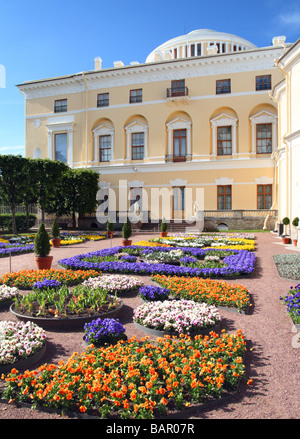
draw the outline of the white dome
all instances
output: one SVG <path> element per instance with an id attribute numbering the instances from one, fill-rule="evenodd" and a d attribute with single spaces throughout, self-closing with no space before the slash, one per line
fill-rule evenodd
<path id="1" fill-rule="evenodd" d="M 171 39 L 154 49 L 147 57 L 146 62 L 153 62 L 168 59 L 173 59 L 197 56 L 202 56 L 219 53 L 225 53 L 253 49 L 257 47 L 250 42 L 242 38 L 232 34 L 220 32 L 208 29 L 199 29 L 190 32 L 190 33 Z"/>

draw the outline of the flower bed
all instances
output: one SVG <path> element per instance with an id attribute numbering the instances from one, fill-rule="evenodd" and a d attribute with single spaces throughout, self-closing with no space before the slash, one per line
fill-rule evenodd
<path id="1" fill-rule="evenodd" d="M 144 285 L 142 281 L 137 278 L 132 276 L 116 275 L 102 275 L 97 277 L 88 279 L 84 281 L 82 285 L 88 286 L 92 288 L 102 288 L 110 294 L 118 294 L 116 295 L 125 294 L 131 292 L 137 292 L 140 287 Z"/>
<path id="2" fill-rule="evenodd" d="M 10 287 L 6 285 L 0 285 L 0 308 L 3 307 L 10 305 L 13 299 L 18 296 L 19 292 L 19 290 L 15 287 Z"/>
<path id="3" fill-rule="evenodd" d="M 196 303 L 190 300 L 180 299 L 182 300 L 170 301 L 169 300 L 144 303 L 134 310 L 133 321 L 143 327 L 148 328 L 168 333 L 180 334 L 182 333 L 190 335 L 214 327 L 221 321 L 221 317 L 216 307 L 202 303 Z"/>
<path id="4" fill-rule="evenodd" d="M 14 286 L 20 289 L 31 289 L 35 283 L 41 281 L 46 278 L 47 279 L 54 279 L 60 282 L 65 285 L 69 286 L 78 284 L 83 282 L 87 278 L 99 276 L 99 271 L 89 269 L 85 270 L 75 270 L 52 269 L 47 270 L 23 270 L 18 272 L 6 273 L 0 277 L 0 284 L 4 284 L 10 286 Z"/>
<path id="5" fill-rule="evenodd" d="M 119 261 L 108 261 L 96 262 L 97 258 L 102 258 L 105 256 L 113 256 L 127 247 L 114 247 L 110 249 L 106 249 L 91 253 L 78 255 L 74 257 L 60 260 L 59 264 L 66 268 L 76 270 L 86 270 L 91 269 L 103 272 L 120 273 L 131 273 L 143 275 L 147 275 L 162 274 L 176 276 L 191 276 L 223 278 L 227 277 L 232 278 L 251 275 L 253 273 L 255 264 L 255 256 L 254 252 L 242 251 L 235 250 L 235 254 L 225 257 L 223 261 L 224 266 L 220 268 L 203 268 L 184 266 L 175 266 L 164 263 L 153 264 L 142 262 L 131 263 Z M 195 255 L 206 255 L 205 250 L 197 249 L 189 249 L 187 253 L 192 253 Z M 94 263 L 85 259 L 93 258 Z M 138 251 L 147 249 L 145 246 Z M 167 251 L 171 249 L 166 248 L 163 250 Z"/>
<path id="6" fill-rule="evenodd" d="M 99 318 L 89 323 L 86 323 L 84 327 L 84 341 L 88 344 L 92 344 L 96 346 L 103 346 L 106 344 L 115 344 L 121 340 L 127 340 L 127 337 L 125 333 L 125 329 L 121 323 L 117 320 L 108 318 L 104 319 Z"/>
<path id="7" fill-rule="evenodd" d="M 65 285 L 59 288 L 51 288 L 37 289 L 25 295 L 18 296 L 14 301 L 14 310 L 20 314 L 32 317 L 55 317 L 59 319 L 74 317 L 78 317 L 82 315 L 93 315 L 103 311 L 107 311 L 119 303 L 119 300 L 108 295 L 107 291 L 100 288 L 91 288 L 88 286 L 78 285 L 71 289 Z"/>
<path id="8" fill-rule="evenodd" d="M 147 285 L 145 286 L 140 288 L 139 291 L 139 297 L 140 297 L 145 301 L 156 301 L 165 300 L 169 298 L 170 293 L 168 289 L 152 285 Z"/>
<path id="9" fill-rule="evenodd" d="M 25 245 L 20 244 L 0 243 L 0 257 L 6 257 L 10 255 L 20 254 L 25 253 L 33 252 L 34 250 L 34 245 L 32 244 L 23 244 Z"/>
<path id="10" fill-rule="evenodd" d="M 152 277 L 152 280 L 158 283 L 169 290 L 171 295 L 175 298 L 181 298 L 198 302 L 203 302 L 217 306 L 222 306 L 236 309 L 240 311 L 246 311 L 250 305 L 250 295 L 247 289 L 240 285 L 231 284 L 210 279 L 200 279 L 196 277 L 191 277 L 189 278 L 176 276 L 172 277 L 157 275 Z"/>
<path id="11" fill-rule="evenodd" d="M 273 256 L 273 259 L 280 277 L 293 280 L 300 280 L 300 255 L 296 254 L 279 254 Z"/>
<path id="12" fill-rule="evenodd" d="M 150 242 L 160 244 L 166 244 L 171 246 L 182 247 L 202 248 L 207 247 L 226 248 L 242 250 L 255 251 L 255 241 L 251 239 L 238 238 L 212 235 L 213 236 L 206 235 L 196 237 L 175 237 L 157 238 L 153 238 L 149 239 Z"/>
<path id="13" fill-rule="evenodd" d="M 45 344 L 46 335 L 43 329 L 31 322 L 23 323 L 25 322 L 18 322 L 2 321 L 0 324 L 0 372 L 4 373 L 9 370 L 18 363 L 18 367 L 20 367 L 22 361 L 30 357 L 32 357 L 42 349 Z"/>
<path id="14" fill-rule="evenodd" d="M 198 336 L 193 339 L 184 335 L 179 338 L 158 338 L 155 343 L 150 342 L 146 336 L 142 341 L 134 337 L 125 342 L 120 340 L 116 345 L 97 349 L 88 348 L 80 354 L 75 353 L 65 362 L 57 364 L 45 364 L 35 370 L 22 374 L 15 370 L 5 377 L 6 387 L 2 395 L 5 399 L 25 402 L 62 411 L 91 414 L 102 418 L 131 419 L 135 418 L 139 419 L 156 418 L 198 404 L 204 404 L 208 398 L 220 398 L 227 390 L 235 390 L 245 371 L 243 361 L 246 345 L 243 334 L 239 331 L 235 334 L 224 334 L 220 336 L 212 332 L 207 336 Z"/>
<path id="15" fill-rule="evenodd" d="M 291 318 L 294 324 L 296 324 L 300 329 L 300 284 L 299 284 L 294 287 L 291 287 L 289 291 L 286 295 L 286 296 L 279 298 L 283 300 L 286 306 L 287 312 Z"/>

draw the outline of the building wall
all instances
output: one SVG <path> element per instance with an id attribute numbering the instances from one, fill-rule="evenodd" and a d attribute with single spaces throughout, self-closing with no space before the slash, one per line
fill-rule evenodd
<path id="1" fill-rule="evenodd" d="M 190 60 L 182 60 L 92 72 L 46 82 L 26 83 L 21 87 L 26 96 L 26 157 L 54 158 L 54 134 L 67 132 L 69 144 L 68 164 L 73 167 L 86 167 L 99 171 L 101 184 L 116 191 L 117 210 L 120 203 L 118 189 L 121 181 L 126 180 L 129 187 L 143 187 L 150 198 L 152 188 L 170 188 L 180 185 L 193 189 L 203 188 L 204 210 L 217 210 L 217 185 L 232 185 L 232 209 L 257 210 L 257 184 L 272 184 L 273 200 L 277 199 L 275 179 L 275 166 L 270 154 L 257 154 L 253 149 L 253 137 L 252 118 L 256 117 L 274 121 L 273 151 L 277 149 L 277 102 L 270 98 L 268 90 L 255 91 L 255 76 L 272 74 L 272 86 L 281 82 L 285 75 L 274 66 L 274 59 L 282 53 L 282 49 L 268 49 Z M 191 127 L 191 157 L 184 163 L 165 162 L 168 151 L 168 124 L 178 120 L 185 120 Z M 231 156 L 217 156 L 212 125 L 218 124 L 225 117 L 236 126 L 236 149 Z M 126 127 L 137 124 L 137 131 L 144 127 L 147 132 L 148 153 L 144 160 L 133 160 L 127 157 L 127 144 Z M 94 130 L 104 125 L 114 133 L 114 146 L 113 159 L 108 163 L 100 163 L 95 155 Z M 166 90 L 171 87 L 171 80 L 185 79 L 185 85 L 188 89 L 188 99 L 166 100 Z M 231 93 L 216 96 L 216 80 L 231 79 Z M 129 104 L 130 89 L 142 88 L 143 103 Z M 68 111 L 64 113 L 54 113 L 54 101 L 68 98 Z M 109 107 L 97 108 L 97 93 L 109 93 Z M 280 129 L 282 133 L 286 122 L 282 119 Z M 284 171 L 279 171 L 282 179 Z M 281 192 L 279 198 L 285 197 Z"/>

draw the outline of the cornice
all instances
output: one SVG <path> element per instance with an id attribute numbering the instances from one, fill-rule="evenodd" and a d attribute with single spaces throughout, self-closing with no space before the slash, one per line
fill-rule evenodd
<path id="1" fill-rule="evenodd" d="M 86 89 L 91 90 L 105 89 L 119 86 L 171 80 L 175 79 L 199 77 L 243 72 L 261 70 L 268 70 L 274 68 L 274 60 L 279 58 L 282 55 L 283 49 L 270 47 L 261 49 L 251 50 L 231 53 L 189 58 L 176 60 L 167 60 L 155 63 L 147 63 L 131 66 L 78 73 L 74 75 L 29 82 L 24 83 L 17 86 L 26 99 L 32 99 L 51 96 L 72 94 L 85 91 Z"/>
<path id="2" fill-rule="evenodd" d="M 92 165 L 88 166 L 89 168 L 93 169 L 103 175 L 128 174 L 159 172 L 177 172 L 184 171 L 182 172 L 199 171 L 208 171 L 230 169 L 242 169 L 265 168 L 274 168 L 274 161 L 270 158 L 259 159 L 255 158 L 254 159 L 208 160 L 194 160 L 187 163 L 167 163 L 163 162 L 159 163 L 140 163 L 136 165 L 132 164 L 121 164 L 113 165 L 111 164 L 106 166 Z"/>

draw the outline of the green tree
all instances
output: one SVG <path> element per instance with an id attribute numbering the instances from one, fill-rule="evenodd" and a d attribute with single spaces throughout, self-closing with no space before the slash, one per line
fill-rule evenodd
<path id="1" fill-rule="evenodd" d="M 29 204 L 36 204 L 37 202 L 36 186 L 38 181 L 38 175 L 36 171 L 36 163 L 35 159 L 27 158 L 27 162 L 24 169 L 23 178 L 23 199 L 22 203 L 25 207 L 26 213 L 26 226 L 27 230 L 29 229 L 30 219 Z"/>
<path id="2" fill-rule="evenodd" d="M 0 155 L 0 187 L 1 199 L 3 203 L 10 205 L 12 214 L 12 223 L 13 233 L 16 235 L 17 231 L 15 213 L 17 204 L 23 202 L 24 192 L 24 174 L 27 163 L 27 159 L 19 155 Z"/>
<path id="3" fill-rule="evenodd" d="M 42 222 L 45 223 L 45 212 L 52 213 L 53 211 L 53 204 L 55 204 L 56 195 L 60 196 L 60 192 L 58 192 L 62 190 L 61 182 L 64 174 L 68 169 L 67 165 L 60 161 L 53 161 L 49 159 L 34 159 L 35 163 L 34 168 L 35 175 L 37 179 L 35 189 L 37 200 L 42 212 Z"/>
<path id="4" fill-rule="evenodd" d="M 96 210 L 97 202 L 96 197 L 98 189 L 98 185 L 99 175 L 96 171 L 84 169 L 73 169 L 69 168 L 64 174 L 60 183 L 62 190 L 58 190 L 55 199 L 52 200 L 52 209 L 50 213 L 55 213 L 59 216 L 66 215 L 72 215 L 73 228 L 76 228 L 76 213 L 81 215 L 87 213 L 92 213 Z"/>

